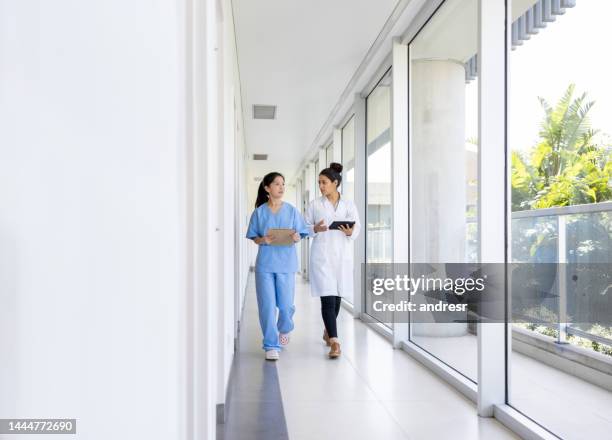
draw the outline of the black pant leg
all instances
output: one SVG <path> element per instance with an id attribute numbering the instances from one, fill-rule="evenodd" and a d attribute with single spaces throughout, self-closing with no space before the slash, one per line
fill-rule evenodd
<path id="1" fill-rule="evenodd" d="M 337 317 L 339 314 L 340 309 L 341 305 L 341 299 L 343 299 L 339 296 L 336 296 L 335 299 L 336 299 L 335 308 L 335 316 Z"/>
<path id="2" fill-rule="evenodd" d="M 321 312 L 325 327 L 330 338 L 337 337 L 336 314 L 336 303 L 335 296 L 321 296 Z"/>

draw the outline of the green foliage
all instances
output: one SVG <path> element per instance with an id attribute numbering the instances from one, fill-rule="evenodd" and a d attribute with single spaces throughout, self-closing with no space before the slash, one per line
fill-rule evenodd
<path id="1" fill-rule="evenodd" d="M 608 345 L 570 334 L 568 336 L 568 340 L 571 344 L 580 346 L 584 348 L 591 349 L 597 352 L 610 356 L 612 356 L 612 346 Z M 595 324 L 586 331 L 594 335 L 601 336 L 612 340 L 612 327 L 604 327 L 598 324 Z"/>
<path id="2" fill-rule="evenodd" d="M 512 173 L 512 211 L 601 202 L 612 199 L 612 146 L 607 142 L 602 142 L 597 131 L 591 128 L 588 114 L 594 104 L 593 100 L 588 102 L 586 93 L 574 98 L 575 85 L 571 84 L 557 104 L 553 108 L 544 98 L 539 98 L 544 114 L 539 133 L 541 139 L 526 155 L 514 150 L 511 157 Z"/>
<path id="3" fill-rule="evenodd" d="M 610 356 L 612 356 L 612 346 L 593 341 L 587 338 L 580 337 L 572 334 L 567 334 L 567 342 L 573 345 L 588 349 Z M 515 326 L 522 328 L 556 339 L 558 338 L 558 330 L 548 324 L 524 323 L 514 323 Z M 596 324 L 587 329 L 590 334 L 601 336 L 612 339 L 612 330 L 610 327 L 606 327 Z"/>

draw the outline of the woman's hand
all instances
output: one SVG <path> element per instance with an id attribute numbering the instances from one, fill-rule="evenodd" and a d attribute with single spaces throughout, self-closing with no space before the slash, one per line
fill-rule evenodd
<path id="1" fill-rule="evenodd" d="M 315 226 L 314 224 L 314 229 L 313 227 L 315 233 L 327 231 L 328 229 L 328 227 L 324 224 L 324 220 L 320 220 Z"/>
<path id="2" fill-rule="evenodd" d="M 353 231 L 353 227 L 349 227 L 342 225 L 340 225 L 339 228 L 347 237 L 352 235 Z"/>
<path id="3" fill-rule="evenodd" d="M 292 236 L 293 241 L 297 243 L 298 242 L 301 240 L 301 237 L 299 233 L 295 232 Z"/>
<path id="4" fill-rule="evenodd" d="M 274 242 L 274 237 L 269 235 L 267 235 L 262 237 L 258 237 L 253 241 L 257 244 L 260 245 L 264 244 L 268 245 Z"/>

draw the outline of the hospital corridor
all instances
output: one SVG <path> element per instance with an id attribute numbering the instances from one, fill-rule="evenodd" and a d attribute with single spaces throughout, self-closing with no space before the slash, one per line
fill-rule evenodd
<path id="1" fill-rule="evenodd" d="M 238 346 L 236 366 L 230 392 L 228 418 L 223 428 L 223 438 L 248 439 L 288 438 L 292 439 L 337 438 L 369 439 L 373 437 L 389 439 L 468 438 L 512 439 L 520 438 L 492 418 L 479 418 L 474 412 L 474 404 L 467 398 L 406 353 L 392 348 L 386 337 L 356 320 L 345 310 L 341 311 L 339 323 L 342 330 L 343 350 L 341 358 L 331 362 L 327 358 L 327 348 L 321 337 L 320 313 L 318 303 L 309 295 L 307 283 L 299 282 L 296 291 L 296 332 L 277 364 L 262 362 L 253 283 L 248 284 L 243 329 Z"/>
<path id="2" fill-rule="evenodd" d="M 52 438 L 94 440 L 506 440 L 604 440 L 612 438 L 612 102 L 607 55 L 612 37 L 612 1 L 575 0 L 0 0 L 0 440 Z"/>

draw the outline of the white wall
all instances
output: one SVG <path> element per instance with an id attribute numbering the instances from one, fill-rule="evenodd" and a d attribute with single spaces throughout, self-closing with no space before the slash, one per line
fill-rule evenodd
<path id="1" fill-rule="evenodd" d="M 200 2 L 167 0 L 149 1 L 0 0 L 0 311 L 0 417 L 46 417 L 77 418 L 77 439 L 176 439 L 214 436 L 214 403 L 222 403 L 232 360 L 236 296 L 246 284 L 246 245 L 239 244 L 237 235 L 244 236 L 244 161 L 244 137 L 234 126 L 242 126 L 239 88 L 232 31 L 217 29 L 217 1 Z M 217 242 L 232 246 L 222 257 L 223 276 L 201 262 L 211 261 L 217 249 L 198 250 L 196 243 L 204 243 L 220 218 L 231 221 Z M 221 181 L 206 173 L 206 159 L 219 160 L 236 194 L 221 205 L 210 193 Z M 206 299 L 211 286 L 219 286 L 217 299 Z M 202 118 L 213 107 L 221 112 L 219 118 Z M 214 55 L 215 34 L 219 36 L 222 54 Z M 203 282 L 203 269 L 219 279 Z M 237 262 L 244 273 L 234 285 Z M 232 9 L 223 2 L 224 23 Z M 216 217 L 212 208 L 221 208 L 222 217 Z M 238 102 L 235 116 L 232 101 Z M 216 329 L 213 335 L 202 329 Z M 197 199 L 201 189 L 206 197 Z"/>
<path id="2" fill-rule="evenodd" d="M 221 163 L 218 188 L 222 188 L 223 192 L 222 202 L 223 218 L 221 225 L 223 245 L 219 248 L 223 263 L 223 287 L 219 292 L 219 316 L 224 317 L 219 327 L 222 344 L 219 344 L 219 363 L 220 379 L 217 383 L 217 404 L 225 403 L 234 352 L 234 340 L 237 335 L 237 321 L 240 321 L 248 273 L 247 250 L 248 241 L 245 237 L 247 226 L 245 211 L 250 211 L 247 206 L 246 173 L 245 165 L 246 149 L 243 126 L 240 78 L 238 72 L 238 65 L 233 14 L 230 1 L 224 1 L 221 7 L 222 26 L 218 51 L 221 55 L 223 69 L 220 73 L 221 78 L 219 90 L 223 90 L 223 100 L 218 113 L 224 116 L 221 126 L 224 136 L 221 155 Z"/>

